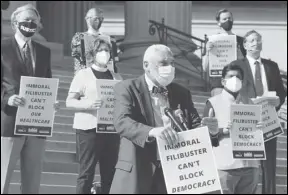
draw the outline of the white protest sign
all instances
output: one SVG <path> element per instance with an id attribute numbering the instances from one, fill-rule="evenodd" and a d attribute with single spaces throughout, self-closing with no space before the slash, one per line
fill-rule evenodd
<path id="1" fill-rule="evenodd" d="M 56 101 L 58 88 L 59 79 L 49 78 L 45 78 L 31 77 L 21 76 L 20 88 L 19 95 L 25 98 L 25 104 L 23 107 L 19 106 L 17 112 L 15 124 L 14 134 L 16 135 L 39 136 L 52 137 L 54 118 L 55 112 L 54 105 Z"/>
<path id="2" fill-rule="evenodd" d="M 237 46 L 236 35 L 228 35 L 218 34 L 220 35 L 215 35 L 209 36 L 209 42 L 212 42 L 214 46 L 209 52 L 209 76 L 212 77 L 219 77 L 222 75 L 222 71 L 224 67 L 225 66 L 231 62 L 237 59 Z"/>
<path id="3" fill-rule="evenodd" d="M 114 101 L 115 101 L 114 94 L 114 85 L 120 81 L 120 80 L 97 79 L 96 86 L 97 84 L 97 89 L 98 97 L 103 101 L 103 105 L 97 112 L 97 123 L 98 121 L 97 128 L 97 133 L 117 133 L 114 127 L 113 121 Z"/>
<path id="4" fill-rule="evenodd" d="M 230 132 L 232 144 L 233 157 L 234 159 L 257 160 L 265 160 L 266 156 L 264 143 L 263 134 L 262 130 L 256 128 L 257 124 L 261 121 L 261 113 L 262 107 L 258 105 L 251 105 L 235 104 L 231 104 L 231 116 L 232 128 Z"/>
<path id="5" fill-rule="evenodd" d="M 279 135 L 283 134 L 284 132 L 281 126 L 279 118 L 275 108 L 271 105 L 269 105 L 267 100 L 271 98 L 276 98 L 274 97 L 259 97 L 261 98 L 253 99 L 253 101 L 254 103 L 262 106 L 262 121 L 264 124 L 263 132 L 264 140 L 265 141 L 267 141 L 274 138 Z"/>
<path id="6" fill-rule="evenodd" d="M 200 128 L 178 133 L 179 137 L 179 144 L 170 147 L 163 139 L 157 139 L 157 143 L 167 190 L 168 194 L 201 194 L 211 192 L 221 194 L 222 192 L 220 182 L 213 152 L 208 128 L 206 126 Z"/>

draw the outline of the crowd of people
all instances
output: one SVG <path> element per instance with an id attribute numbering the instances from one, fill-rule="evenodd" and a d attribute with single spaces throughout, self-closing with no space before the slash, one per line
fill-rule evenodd
<path id="1" fill-rule="evenodd" d="M 76 194 L 90 194 L 94 178 L 96 163 L 100 163 L 101 187 L 101 194 L 141 194 L 146 193 L 167 194 L 166 186 L 157 147 L 156 139 L 163 139 L 170 145 L 174 145 L 179 141 L 178 128 L 165 113 L 165 108 L 181 111 L 184 118 L 187 129 L 193 129 L 203 126 L 208 127 L 218 170 L 221 186 L 224 194 L 255 194 L 259 181 L 260 169 L 262 169 L 262 193 L 276 194 L 276 156 L 277 138 L 265 142 L 266 160 L 245 160 L 233 159 L 230 154 L 232 150 L 230 133 L 233 123 L 228 121 L 231 104 L 253 104 L 251 99 L 264 94 L 269 91 L 276 91 L 277 96 L 268 102 L 278 111 L 285 100 L 286 94 L 280 74 L 278 65 L 273 61 L 262 58 L 262 38 L 259 32 L 252 30 L 246 33 L 244 37 L 237 36 L 237 60 L 226 65 L 222 72 L 222 77 L 210 78 L 212 86 L 211 97 L 206 103 L 203 118 L 200 117 L 194 105 L 190 91 L 181 85 L 174 82 L 176 68 L 172 51 L 165 45 L 157 44 L 149 46 L 144 53 L 143 64 L 135 65 L 143 68 L 145 73 L 138 78 L 123 80 L 116 67 L 117 50 L 115 40 L 99 30 L 104 18 L 103 11 L 92 7 L 85 16 L 88 28 L 87 32 L 76 32 L 71 41 L 71 49 L 74 60 L 74 77 L 67 95 L 66 106 L 73 109 L 75 113 L 73 127 L 76 132 L 76 146 L 79 171 L 76 190 Z M 52 78 L 50 49 L 36 42 L 31 39 L 41 27 L 39 13 L 35 7 L 29 4 L 16 9 L 11 16 L 11 23 L 14 33 L 12 37 L 2 40 L 1 47 L 1 194 L 7 194 L 12 174 L 18 160 L 21 160 L 21 193 L 26 194 L 39 194 L 42 167 L 46 141 L 45 137 L 19 136 L 14 135 L 14 130 L 17 107 L 25 105 L 25 98 L 19 95 L 20 81 L 21 76 Z M 114 126 L 116 134 L 96 133 L 97 123 L 97 114 L 103 105 L 103 100 L 98 96 L 96 84 L 98 79 L 119 80 L 114 89 Z M 217 11 L 216 20 L 220 30 L 219 34 L 232 35 L 233 21 L 232 13 L 225 9 Z M 203 62 L 204 70 L 209 73 L 209 54 L 213 47 L 213 42 L 207 41 L 207 55 Z M 90 39 L 90 47 L 85 47 L 85 39 Z M 259 121 L 256 128 L 263 129 L 263 124 Z M 58 110 L 60 105 L 56 102 L 54 108 Z M 108 65 L 112 60 L 112 67 Z"/>

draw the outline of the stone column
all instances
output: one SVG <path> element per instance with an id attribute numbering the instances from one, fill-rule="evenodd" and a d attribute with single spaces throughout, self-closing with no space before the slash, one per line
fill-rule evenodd
<path id="1" fill-rule="evenodd" d="M 142 69 L 142 65 L 143 55 L 147 47 L 151 45 L 160 42 L 157 31 L 154 36 L 149 34 L 149 27 L 150 25 L 149 20 L 153 20 L 161 23 L 163 17 L 166 25 L 191 35 L 192 1 L 125 1 L 125 37 L 124 41 L 120 46 L 121 50 L 125 51 L 119 56 L 120 62 L 118 65 L 121 73 L 121 66 L 124 68 L 128 67 Z M 191 64 L 186 60 L 177 59 L 176 62 L 181 60 L 181 66 L 177 66 L 177 73 L 179 77 L 179 72 L 182 72 L 186 74 L 190 74 L 193 72 L 193 68 Z M 186 43 L 181 42 L 181 46 L 186 45 L 191 48 L 192 43 L 188 38 Z M 174 53 L 179 52 L 177 48 L 168 42 L 168 46 L 171 48 Z M 189 41 L 191 44 L 187 44 Z"/>
<path id="2" fill-rule="evenodd" d="M 3 37 L 8 37 L 13 35 L 14 33 L 11 27 L 11 22 L 10 17 L 11 19 L 11 14 L 19 7 L 29 3 L 33 4 L 36 8 L 36 1 L 10 1 L 10 4 L 7 10 L 3 10 L 2 13 L 2 33 Z M 43 36 L 38 33 L 36 33 L 36 35 L 32 38 L 38 41 L 46 41 L 46 40 Z"/>

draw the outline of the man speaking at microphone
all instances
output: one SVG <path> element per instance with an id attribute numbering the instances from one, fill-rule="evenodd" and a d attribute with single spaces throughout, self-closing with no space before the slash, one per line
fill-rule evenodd
<path id="1" fill-rule="evenodd" d="M 191 95 L 189 90 L 173 82 L 175 74 L 174 59 L 171 51 L 166 45 L 151 45 L 145 52 L 143 60 L 143 66 L 145 74 L 135 79 L 126 80 L 119 83 L 114 87 L 115 93 L 114 126 L 121 137 L 120 149 L 113 182 L 111 187 L 110 194 L 167 194 L 166 187 L 157 148 L 156 138 L 160 138 L 166 140 L 168 144 L 173 145 L 178 143 L 178 134 L 171 126 L 171 119 L 165 115 L 165 108 L 170 108 L 173 110 L 181 109 L 188 129 L 193 129 L 202 124 L 208 126 L 210 133 L 217 136 L 218 130 L 217 119 L 207 117 L 201 121 L 192 101 Z M 174 128 L 178 131 L 185 130 L 181 123 L 182 128 Z M 169 110 L 166 113 L 173 115 Z"/>

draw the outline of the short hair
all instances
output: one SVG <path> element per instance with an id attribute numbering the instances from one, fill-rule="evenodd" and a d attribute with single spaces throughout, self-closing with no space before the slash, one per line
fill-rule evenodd
<path id="1" fill-rule="evenodd" d="M 99 38 L 95 40 L 90 49 L 89 47 L 85 53 L 86 61 L 89 65 L 92 62 L 94 62 L 94 59 L 99 48 L 100 48 L 101 44 L 103 44 L 107 45 L 109 49 L 110 57 L 112 57 L 111 52 L 112 54 L 112 47 L 111 43 L 104 39 Z"/>
<path id="2" fill-rule="evenodd" d="M 244 36 L 243 39 L 243 43 L 246 43 L 247 39 L 247 36 L 248 38 L 251 34 L 255 34 L 262 39 L 262 38 L 261 34 L 254 30 L 252 30 L 248 31 Z"/>
<path id="3" fill-rule="evenodd" d="M 103 10 L 99 8 L 94 7 L 94 8 L 89 9 L 86 14 L 85 19 L 87 19 L 91 17 L 92 12 L 96 11 L 96 13 L 100 15 L 102 19 L 103 17 Z"/>
<path id="4" fill-rule="evenodd" d="M 40 22 L 41 18 L 39 13 L 37 9 L 31 4 L 28 4 L 21 6 L 16 9 L 11 15 L 11 26 L 14 31 L 15 31 L 15 27 L 14 24 L 16 20 L 17 15 L 22 12 L 25 11 L 31 10 L 35 12 L 39 20 L 38 31 L 43 27 L 41 23 Z"/>
<path id="5" fill-rule="evenodd" d="M 219 10 L 216 14 L 215 18 L 218 23 L 220 19 L 220 15 L 223 13 L 230 13 L 233 19 L 233 15 L 232 12 L 231 12 L 227 9 L 223 9 Z"/>
<path id="6" fill-rule="evenodd" d="M 143 57 L 143 61 L 149 61 L 151 56 L 156 53 L 159 52 L 166 52 L 172 56 L 173 56 L 173 54 L 169 47 L 165 46 L 167 45 L 158 44 L 154 44 L 154 45 L 149 46 L 146 50 Z"/>
<path id="7" fill-rule="evenodd" d="M 242 66 L 240 66 L 234 62 L 231 62 L 231 63 L 225 66 L 222 71 L 222 78 L 225 78 L 228 72 L 231 71 L 236 71 L 240 72 L 240 73 L 242 77 L 243 80 L 244 76 L 244 72 L 242 68 L 240 67 Z"/>

